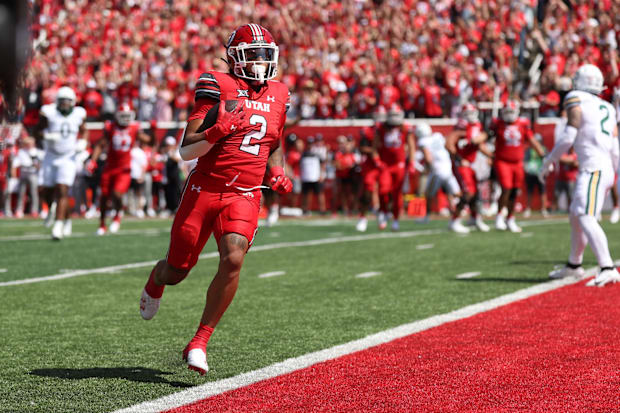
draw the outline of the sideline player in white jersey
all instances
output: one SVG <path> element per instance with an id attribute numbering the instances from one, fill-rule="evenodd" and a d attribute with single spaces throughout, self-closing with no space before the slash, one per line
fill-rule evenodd
<path id="1" fill-rule="evenodd" d="M 85 148 L 87 142 L 86 137 L 87 133 L 85 127 L 86 112 L 84 108 L 75 106 L 76 102 L 75 92 L 70 87 L 62 87 L 57 91 L 56 103 L 41 106 L 40 119 L 35 132 L 35 137 L 42 141 L 45 154 L 42 165 L 42 176 L 43 196 L 50 207 L 56 201 L 55 221 L 52 227 L 52 239 L 57 240 L 70 235 L 72 230 L 70 218 L 69 197 L 69 190 L 73 185 L 76 174 L 75 153 L 81 148 Z"/>
<path id="2" fill-rule="evenodd" d="M 591 286 L 602 286 L 620 281 L 620 275 L 615 267 L 609 251 L 607 238 L 596 217 L 601 211 L 606 194 L 614 182 L 614 174 L 617 169 L 620 155 L 615 108 L 610 104 L 597 96 L 604 90 L 602 73 L 595 65 L 585 64 L 578 69 L 573 80 L 573 90 L 566 95 L 564 103 L 568 118 L 567 125 L 550 154 L 545 157 L 542 172 L 544 176 L 552 169 L 552 165 L 573 145 L 577 155 L 579 164 L 579 171 L 570 209 L 571 239 L 571 249 L 567 265 L 548 274 L 552 278 L 562 278 L 567 276 L 582 277 L 584 273 L 582 262 L 585 247 L 589 243 L 600 267 L 600 273 L 586 285 Z"/>
<path id="3" fill-rule="evenodd" d="M 425 122 L 417 124 L 415 131 L 418 146 L 421 150 L 423 154 L 425 162 L 430 171 L 427 181 L 425 194 L 426 200 L 426 216 L 423 220 L 428 222 L 433 202 L 441 187 L 452 202 L 452 197 L 461 197 L 461 191 L 457 181 L 452 172 L 452 163 L 450 155 L 445 146 L 445 138 L 442 134 L 437 132 L 433 133 L 429 124 Z"/>

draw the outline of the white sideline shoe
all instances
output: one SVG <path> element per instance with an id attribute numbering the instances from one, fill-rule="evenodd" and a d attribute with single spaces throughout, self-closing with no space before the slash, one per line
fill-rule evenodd
<path id="1" fill-rule="evenodd" d="M 620 208 L 614 208 L 611 213 L 610 218 L 610 223 L 614 224 L 619 222 L 620 220 Z"/>
<path id="2" fill-rule="evenodd" d="M 96 232 L 97 237 L 98 236 L 102 236 L 105 235 L 107 231 L 106 228 L 107 227 L 99 227 Z"/>
<path id="3" fill-rule="evenodd" d="M 563 266 L 555 269 L 549 273 L 549 278 L 554 279 L 560 279 L 564 278 L 571 277 L 578 279 L 584 278 L 585 274 L 583 267 L 572 268 L 567 266 Z"/>
<path id="4" fill-rule="evenodd" d="M 368 222 L 367 218 L 363 217 L 361 217 L 357 223 L 356 226 L 356 230 L 360 232 L 365 232 L 367 229 Z"/>
<path id="5" fill-rule="evenodd" d="M 116 233 L 119 231 L 120 225 L 120 221 L 118 220 L 113 220 L 109 228 L 110 233 Z"/>
<path id="6" fill-rule="evenodd" d="M 63 237 L 63 227 L 64 229 L 63 221 L 55 221 L 52 228 L 52 239 L 55 240 L 61 240 Z"/>
<path id="7" fill-rule="evenodd" d="M 160 304 L 161 298 L 154 298 L 149 296 L 145 289 L 143 289 L 140 301 L 140 313 L 143 319 L 148 320 L 152 319 L 156 314 L 159 308 Z"/>
<path id="8" fill-rule="evenodd" d="M 514 217 L 511 217 L 506 221 L 507 227 L 510 232 L 516 233 L 520 233 L 522 232 L 522 228 L 517 225 Z"/>
<path id="9" fill-rule="evenodd" d="M 591 287 L 595 286 L 602 287 L 608 284 L 612 284 L 616 283 L 620 281 L 620 275 L 615 268 L 608 270 L 602 271 L 594 278 L 587 283 L 586 286 Z"/>
<path id="10" fill-rule="evenodd" d="M 72 221 L 70 220 L 65 220 L 63 226 L 63 236 L 66 237 L 71 236 L 72 232 Z"/>
<path id="11" fill-rule="evenodd" d="M 203 375 L 208 372 L 209 368 L 208 367 L 206 353 L 203 349 L 198 348 L 194 348 L 188 351 L 188 347 L 186 347 L 183 352 L 183 359 L 188 363 L 188 369 L 196 371 Z"/>
<path id="12" fill-rule="evenodd" d="M 501 214 L 499 214 L 496 216 L 495 227 L 496 229 L 502 231 L 504 231 L 508 229 L 506 222 L 504 218 Z"/>
<path id="13" fill-rule="evenodd" d="M 449 227 L 450 230 L 457 233 L 461 233 L 466 234 L 470 232 L 469 228 L 468 228 L 461 223 L 459 219 L 455 219 L 450 222 Z"/>

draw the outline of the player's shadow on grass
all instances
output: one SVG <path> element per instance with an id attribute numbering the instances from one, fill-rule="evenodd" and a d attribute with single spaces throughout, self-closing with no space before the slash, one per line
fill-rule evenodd
<path id="1" fill-rule="evenodd" d="M 91 378 L 111 378 L 124 379 L 137 382 L 168 384 L 173 387 L 178 387 L 185 388 L 194 386 L 191 384 L 175 381 L 169 381 L 165 378 L 160 376 L 175 374 L 174 373 L 141 367 L 114 367 L 108 368 L 94 367 L 96 368 L 74 369 L 70 369 L 66 368 L 62 369 L 36 369 L 29 372 L 29 374 L 45 377 L 51 377 L 76 380 Z"/>

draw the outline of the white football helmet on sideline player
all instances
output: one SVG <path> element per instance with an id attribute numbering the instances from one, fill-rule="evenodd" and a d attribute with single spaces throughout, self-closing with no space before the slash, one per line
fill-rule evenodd
<path id="1" fill-rule="evenodd" d="M 69 87 L 66 86 L 59 88 L 56 98 L 56 105 L 59 112 L 65 116 L 68 116 L 72 111 L 76 103 L 76 95 L 74 91 Z"/>
<path id="2" fill-rule="evenodd" d="M 461 114 L 463 119 L 470 123 L 475 123 L 479 121 L 479 114 L 478 110 L 475 105 L 471 104 L 472 103 L 467 103 L 463 108 L 463 109 Z"/>
<path id="3" fill-rule="evenodd" d="M 424 122 L 416 124 L 415 133 L 416 138 L 421 139 L 432 135 L 432 130 L 429 124 L 425 122 Z"/>
<path id="4" fill-rule="evenodd" d="M 605 89 L 603 76 L 600 70 L 595 66 L 591 64 L 586 64 L 579 67 L 573 78 L 573 87 L 575 90 L 579 90 L 591 93 L 595 95 L 599 95 Z"/>

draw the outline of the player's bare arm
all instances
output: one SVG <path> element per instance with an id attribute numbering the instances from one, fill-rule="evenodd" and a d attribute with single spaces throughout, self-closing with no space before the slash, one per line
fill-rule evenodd
<path id="1" fill-rule="evenodd" d="M 279 146 L 274 150 L 272 151 L 268 159 L 268 164 L 270 170 L 274 167 L 279 167 L 284 168 L 284 155 L 281 146 Z"/>
<path id="2" fill-rule="evenodd" d="M 536 139 L 533 136 L 529 138 L 529 142 L 530 144 L 538 155 L 542 157 L 545 155 L 545 149 L 543 145 Z"/>
<path id="3" fill-rule="evenodd" d="M 488 139 L 488 135 L 486 132 L 482 131 L 480 133 L 472 138 L 472 143 L 476 145 L 479 145 L 487 141 Z"/>
<path id="4" fill-rule="evenodd" d="M 39 114 L 39 119 L 34 131 L 33 134 L 36 140 L 39 141 L 43 140 L 43 132 L 48 126 L 48 120 L 46 116 L 42 113 Z"/>
<path id="5" fill-rule="evenodd" d="M 482 142 L 478 147 L 478 150 L 487 157 L 492 159 L 494 156 L 494 154 L 489 148 L 486 144 L 486 142 Z"/>
<path id="6" fill-rule="evenodd" d="M 282 149 L 279 145 L 271 153 L 267 161 L 271 177 L 270 180 L 271 189 L 281 194 L 289 193 L 292 189 L 292 182 L 285 172 L 284 167 L 284 157 Z"/>
<path id="7" fill-rule="evenodd" d="M 452 156 L 455 156 L 457 153 L 457 144 L 458 140 L 465 136 L 465 131 L 463 130 L 453 130 L 453 131 L 449 133 L 446 139 L 445 147 Z"/>
<path id="8" fill-rule="evenodd" d="M 415 158 L 415 153 L 416 149 L 415 142 L 414 133 L 410 132 L 408 133 L 407 134 L 407 138 L 408 155 L 409 163 L 413 165 Z"/>

